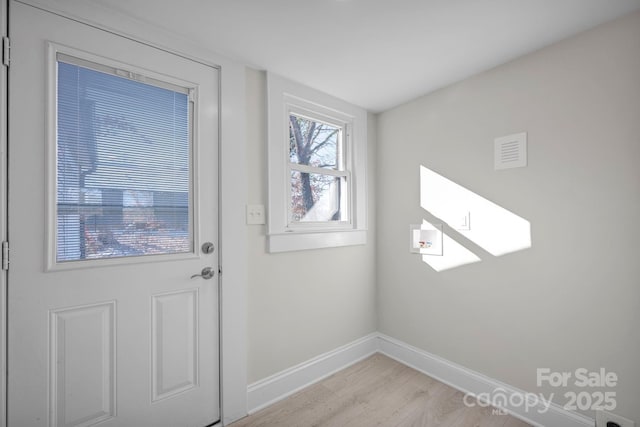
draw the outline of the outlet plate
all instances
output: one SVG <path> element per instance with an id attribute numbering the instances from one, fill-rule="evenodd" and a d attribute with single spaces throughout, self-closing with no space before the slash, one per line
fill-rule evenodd
<path id="1" fill-rule="evenodd" d="M 635 427 L 635 422 L 615 414 L 601 410 L 597 410 L 596 413 L 596 427 L 607 427 L 607 422 L 614 422 L 620 425 L 620 427 Z"/>
<path id="2" fill-rule="evenodd" d="M 246 205 L 246 220 L 248 225 L 263 225 L 266 223 L 265 218 L 265 209 L 264 205 Z"/>

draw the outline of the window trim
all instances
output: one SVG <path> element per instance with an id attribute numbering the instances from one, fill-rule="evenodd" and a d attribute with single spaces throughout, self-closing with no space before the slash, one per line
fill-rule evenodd
<path id="1" fill-rule="evenodd" d="M 334 97 L 268 72 L 267 79 L 268 142 L 267 147 L 268 169 L 268 219 L 267 223 L 268 247 L 269 252 L 278 252 L 366 244 L 367 216 L 366 184 L 367 144 L 367 114 L 365 110 Z M 287 141 L 289 140 L 289 114 L 300 115 L 339 126 L 343 129 L 345 164 L 345 170 L 338 173 L 339 176 L 346 176 L 350 187 L 347 202 L 349 221 L 327 222 L 292 223 L 290 218 L 291 176 L 291 166 Z M 333 175 L 336 171 L 327 168 L 328 175 Z"/>
<path id="2" fill-rule="evenodd" d="M 52 42 L 47 42 L 47 52 L 46 109 L 45 114 L 46 128 L 45 169 L 46 183 L 45 220 L 45 271 L 50 272 L 120 265 L 139 264 L 177 260 L 196 259 L 200 258 L 200 245 L 198 228 L 200 222 L 197 198 L 190 200 L 191 209 L 190 216 L 191 220 L 192 248 L 189 252 L 135 256 L 116 257 L 63 261 L 57 260 L 57 191 L 58 179 L 57 172 L 58 146 L 57 142 L 58 118 L 58 62 L 60 56 L 116 70 L 125 68 L 139 75 L 151 78 L 156 82 L 183 88 L 193 96 L 194 104 L 190 113 L 193 117 L 190 125 L 192 129 L 190 139 L 190 162 L 192 170 L 190 180 L 190 199 L 199 193 L 197 178 L 198 174 L 197 154 L 196 133 L 198 124 L 197 87 L 191 83 L 172 77 L 163 75 L 104 57 Z M 79 65 L 89 69 L 86 65 Z"/>

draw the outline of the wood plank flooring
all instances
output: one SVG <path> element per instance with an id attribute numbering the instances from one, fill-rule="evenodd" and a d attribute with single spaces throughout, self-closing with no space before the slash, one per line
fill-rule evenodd
<path id="1" fill-rule="evenodd" d="M 376 354 L 329 377 L 265 409 L 232 424 L 231 427 L 367 427 L 375 426 L 404 427 L 524 427 L 530 425 L 510 416 L 491 413 L 493 408 L 468 407 L 462 402 L 465 394 L 381 354 Z"/>

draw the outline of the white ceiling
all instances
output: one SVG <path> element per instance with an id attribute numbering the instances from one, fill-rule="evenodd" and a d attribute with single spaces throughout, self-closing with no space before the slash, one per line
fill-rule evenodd
<path id="1" fill-rule="evenodd" d="M 639 0 L 180 0 L 90 0 L 96 3 L 162 27 L 222 54 L 259 68 L 268 70 L 328 93 L 376 112 L 383 111 L 424 94 L 640 8 Z"/>

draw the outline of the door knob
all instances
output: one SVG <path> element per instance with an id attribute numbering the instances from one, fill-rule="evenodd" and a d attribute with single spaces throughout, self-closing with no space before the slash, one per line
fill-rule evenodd
<path id="1" fill-rule="evenodd" d="M 214 269 L 211 267 L 206 267 L 204 268 L 203 268 L 200 274 L 195 274 L 191 276 L 191 279 L 198 277 L 202 277 L 202 278 L 207 280 L 212 278 L 213 276 L 214 278 Z"/>

